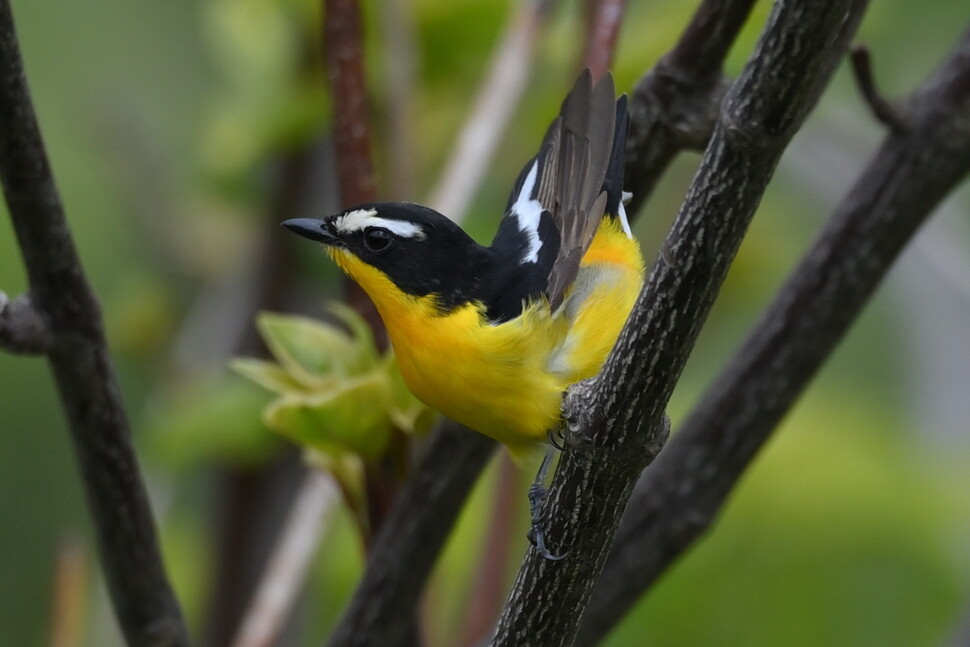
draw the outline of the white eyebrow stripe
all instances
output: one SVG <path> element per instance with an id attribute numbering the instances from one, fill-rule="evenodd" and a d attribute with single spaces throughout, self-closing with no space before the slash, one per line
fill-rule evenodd
<path id="1" fill-rule="evenodd" d="M 358 209 L 346 213 L 334 219 L 333 224 L 338 232 L 345 234 L 361 231 L 369 227 L 379 227 L 385 229 L 398 236 L 405 238 L 410 238 L 418 240 L 424 240 L 426 235 L 421 227 L 415 223 L 378 217 L 375 209 Z"/>
<path id="2" fill-rule="evenodd" d="M 529 262 L 536 263 L 538 259 L 538 254 L 543 244 L 538 232 L 541 216 L 544 209 L 540 202 L 531 197 L 537 179 L 538 159 L 533 164 L 511 209 L 511 213 L 517 218 L 520 231 L 526 235 L 528 242 L 528 248 L 520 262 L 523 264 Z"/>

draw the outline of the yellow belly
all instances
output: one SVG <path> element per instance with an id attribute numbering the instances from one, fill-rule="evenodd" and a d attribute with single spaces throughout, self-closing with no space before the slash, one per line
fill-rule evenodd
<path id="1" fill-rule="evenodd" d="M 550 317 L 547 305 L 536 303 L 520 318 L 498 325 L 482 324 L 482 313 L 479 307 L 468 305 L 446 316 L 416 321 L 411 325 L 396 325 L 389 331 L 403 376 L 414 394 L 425 403 L 453 419 L 510 446 L 535 444 L 558 421 L 561 393 L 568 384 L 561 376 L 549 372 L 546 367 L 547 359 L 566 335 L 567 327 L 564 320 L 557 321 Z"/>
<path id="2" fill-rule="evenodd" d="M 337 250 L 333 254 L 339 265 L 358 282 L 373 299 L 385 323 L 404 378 L 412 392 L 426 404 L 454 420 L 506 444 L 516 454 L 546 440 L 546 432 L 559 422 L 562 392 L 572 383 L 597 374 L 624 324 L 642 285 L 643 263 L 636 241 L 627 238 L 612 219 L 605 219 L 582 262 L 577 280 L 561 307 L 554 315 L 545 301 L 530 304 L 518 318 L 496 325 L 486 323 L 481 305 L 467 304 L 443 316 L 438 313 L 432 297 L 418 298 L 403 294 L 385 276 L 348 254 Z"/>

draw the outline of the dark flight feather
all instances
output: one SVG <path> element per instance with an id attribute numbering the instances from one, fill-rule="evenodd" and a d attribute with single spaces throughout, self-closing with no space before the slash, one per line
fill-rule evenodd
<path id="1" fill-rule="evenodd" d="M 581 260 L 592 240 L 605 211 L 606 197 L 603 189 L 612 150 L 615 115 L 615 91 L 611 75 L 605 75 L 593 89 L 588 69 L 580 78 L 564 102 L 560 115 L 561 125 L 558 178 L 555 188 L 549 191 L 556 196 L 550 210 L 559 228 L 561 237 L 560 248 L 550 273 L 546 294 L 554 310 L 561 304 L 565 291 L 575 280 Z"/>
<path id="2" fill-rule="evenodd" d="M 616 101 L 615 125 L 609 164 L 602 190 L 607 194 L 606 213 L 613 216 L 618 216 L 620 212 L 620 204 L 623 198 L 624 165 L 626 140 L 629 128 L 629 115 L 627 109 L 627 97 L 624 93 Z"/>
<path id="3" fill-rule="evenodd" d="M 612 76 L 608 74 L 594 86 L 588 68 L 580 76 L 563 102 L 559 115 L 549 127 L 538 153 L 523 169 L 510 196 L 505 217 L 491 246 L 502 270 L 492 294 L 496 297 L 489 302 L 489 318 L 494 321 L 506 320 L 520 314 L 523 301 L 545 295 L 554 311 L 560 306 L 567 288 L 575 281 L 581 259 L 589 247 L 604 214 L 622 195 L 623 142 L 627 121 L 625 96 L 616 102 Z M 525 262 L 523 252 L 528 246 L 528 233 L 522 230 L 514 208 L 525 186 L 534 162 L 538 164 L 536 181 L 530 197 L 542 205 L 538 231 L 542 244 L 537 262 Z"/>

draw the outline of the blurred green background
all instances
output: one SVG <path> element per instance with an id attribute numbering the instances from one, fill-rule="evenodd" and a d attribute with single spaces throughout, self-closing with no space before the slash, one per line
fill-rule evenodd
<path id="1" fill-rule="evenodd" d="M 225 373 L 252 321 L 234 318 L 264 277 L 256 271 L 268 213 L 288 210 L 277 183 L 289 164 L 310 159 L 308 183 L 325 206 L 332 187 L 324 145 L 308 145 L 327 135 L 328 107 L 316 54 L 321 10 L 310 0 L 175 0 L 168 2 L 17 0 L 12 2 L 33 95 L 77 245 L 91 281 L 99 294 L 137 445 L 162 531 L 164 552 L 193 631 L 202 634 L 211 593 L 221 471 L 258 469 L 278 455 L 284 443 L 259 426 L 258 413 L 269 397 Z M 614 647 L 640 645 L 941 645 L 970 610 L 970 343 L 970 191 L 954 193 L 907 253 L 839 350 L 744 480 L 713 533 L 666 576 L 607 641 Z M 64 545 L 79 546 L 89 573 L 82 598 L 84 645 L 120 645 L 97 568 L 81 488 L 52 382 L 42 359 L 0 355 L 0 645 L 48 645 L 54 573 Z M 672 402 L 673 429 L 751 325 L 882 137 L 843 66 L 820 106 L 785 156 Z M 403 199 L 426 198 L 476 93 L 511 4 L 484 0 L 412 0 L 407 14 L 414 30 L 414 108 L 408 127 L 412 184 Z M 576 3 L 568 3 L 555 14 L 540 43 L 533 82 L 473 208 L 470 230 L 482 241 L 492 232 L 518 168 L 535 147 L 576 70 L 581 30 Z M 946 0 L 874 2 L 858 35 L 873 51 L 877 79 L 888 96 L 903 96 L 924 78 L 966 26 L 966 6 Z M 430 587 L 425 616 L 431 645 L 456 645 L 490 514 L 495 468 L 480 483 Z M 291 635 L 294 645 L 320 645 L 359 576 L 362 551 L 346 517 L 338 514 L 327 534 Z M 625 91 L 676 39 L 695 4 L 666 0 L 630 3 L 614 68 L 618 87 Z M 376 152 L 386 194 L 390 196 L 386 48 L 390 33 L 379 3 L 368 4 L 369 60 L 377 119 Z M 675 164 L 635 225 L 646 253 L 651 258 L 674 215 L 698 158 L 687 154 Z M 310 313 L 323 313 L 323 294 L 337 285 L 333 267 L 304 248 L 288 243 L 283 255 L 299 264 L 300 286 L 285 286 L 311 296 Z M 27 286 L 10 224 L 0 217 L 0 289 L 15 296 Z M 739 72 L 769 8 L 762 1 L 730 58 L 729 72 Z M 525 519 L 520 509 L 514 553 L 509 579 L 524 548 Z"/>

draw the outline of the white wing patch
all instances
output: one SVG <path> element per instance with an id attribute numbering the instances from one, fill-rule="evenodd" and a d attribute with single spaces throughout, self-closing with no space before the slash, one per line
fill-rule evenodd
<path id="1" fill-rule="evenodd" d="M 418 240 L 423 240 L 427 237 L 421 226 L 411 222 L 382 218 L 377 215 L 377 211 L 372 209 L 358 209 L 346 213 L 334 219 L 333 224 L 335 229 L 340 233 L 347 234 L 363 230 L 369 227 L 380 227 L 400 237 Z"/>
<path id="2" fill-rule="evenodd" d="M 538 161 L 533 164 L 511 209 L 511 213 L 517 218 L 520 231 L 526 235 L 528 240 L 528 248 L 520 262 L 522 264 L 529 262 L 536 263 L 538 259 L 538 253 L 542 246 L 542 242 L 538 235 L 538 231 L 541 215 L 544 209 L 540 202 L 531 197 L 537 179 Z"/>
<path id="3" fill-rule="evenodd" d="M 632 232 L 625 209 L 624 200 L 621 200 L 618 209 L 619 213 L 618 214 L 622 228 L 628 238 L 633 238 Z M 624 191 L 624 196 L 630 195 L 632 198 L 632 194 L 628 194 Z"/>

